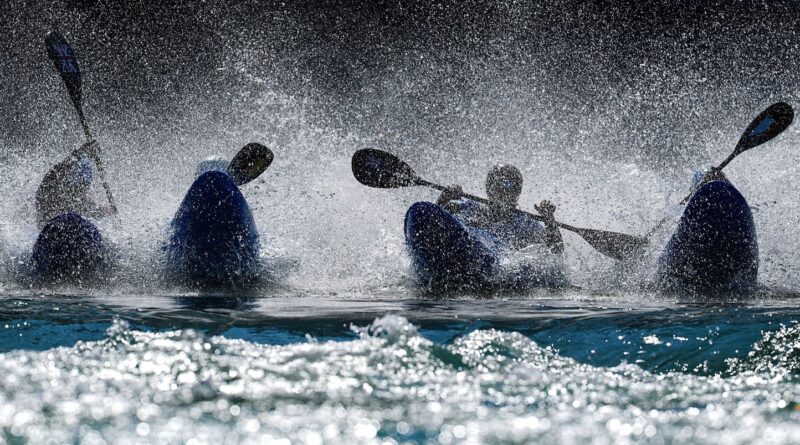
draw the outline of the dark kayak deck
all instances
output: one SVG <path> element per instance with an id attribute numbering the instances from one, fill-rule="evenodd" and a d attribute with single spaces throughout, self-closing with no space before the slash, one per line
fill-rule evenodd
<path id="1" fill-rule="evenodd" d="M 414 270 L 420 282 L 431 287 L 473 287 L 480 288 L 490 286 L 490 277 L 495 274 L 499 266 L 499 259 L 496 249 L 482 241 L 463 224 L 438 205 L 426 202 L 419 202 L 412 205 L 406 213 L 404 228 L 406 241 L 412 260 Z"/>
<path id="2" fill-rule="evenodd" d="M 101 233 L 93 223 L 76 213 L 65 213 L 56 216 L 49 220 L 41 231 L 34 245 L 32 253 L 32 261 L 35 272 L 38 278 L 48 281 L 81 281 L 97 279 L 103 272 L 108 264 L 107 246 Z"/>
<path id="3" fill-rule="evenodd" d="M 172 234 L 165 248 L 169 273 L 175 279 L 205 286 L 228 285 L 239 287 L 248 285 L 258 279 L 259 271 L 259 237 L 250 208 L 241 192 L 227 173 L 217 171 L 209 171 L 199 176 L 190 187 L 171 224 Z"/>
<path id="4" fill-rule="evenodd" d="M 757 235 L 751 211 L 745 199 L 731 183 L 723 181 L 711 181 L 700 188 L 688 203 L 680 220 L 676 231 L 668 243 L 659 261 L 658 270 L 658 279 L 661 287 L 673 290 L 703 293 L 750 291 L 756 286 L 759 265 Z"/>
<path id="5" fill-rule="evenodd" d="M 521 290 L 537 286 L 560 287 L 566 284 L 566 278 L 562 263 L 556 266 L 521 262 L 517 264 L 503 264 L 503 255 L 512 249 L 490 232 L 464 224 L 440 206 L 427 202 L 417 202 L 410 207 L 406 214 L 404 228 L 406 242 L 412 261 L 413 270 L 418 282 L 424 287 L 433 290 L 479 290 L 484 291 L 507 290 Z"/>

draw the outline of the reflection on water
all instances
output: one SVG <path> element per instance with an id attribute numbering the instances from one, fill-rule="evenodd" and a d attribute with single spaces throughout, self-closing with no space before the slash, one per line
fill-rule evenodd
<path id="1" fill-rule="evenodd" d="M 799 356 L 773 361 L 748 351 L 770 348 L 785 352 L 800 339 L 798 327 L 790 322 L 799 313 L 786 305 L 697 307 L 674 306 L 610 307 L 580 301 L 576 305 L 547 301 L 506 301 L 507 315 L 486 301 L 396 302 L 336 300 L 302 318 L 301 309 L 286 317 L 264 312 L 266 308 L 281 309 L 290 301 L 261 301 L 257 310 L 238 313 L 234 303 L 200 312 L 185 307 L 183 300 L 144 310 L 81 302 L 96 309 L 86 322 L 77 321 L 69 314 L 41 317 L 67 301 L 12 302 L 3 310 L 3 350 L 0 370 L 6 376 L 0 385 L 0 440 L 40 442 L 46 438 L 59 442 L 182 443 L 192 438 L 201 443 L 260 443 L 284 439 L 302 443 L 493 442 L 521 443 L 529 441 L 614 443 L 629 442 L 692 443 L 717 442 L 734 443 L 791 441 L 798 433 L 800 395 L 795 382 Z M 367 322 L 346 322 L 369 318 L 376 312 L 400 312 L 419 321 L 412 323 L 404 316 L 384 315 Z M 29 347 L 9 339 L 19 333 Z M 53 348 L 52 337 L 60 337 L 64 346 Z M 27 314 L 28 320 L 12 318 Z"/>
<path id="2" fill-rule="evenodd" d="M 400 298 L 391 294 L 367 296 L 358 293 L 326 297 L 297 295 L 266 297 L 232 295 L 133 296 L 68 296 L 6 297 L 0 301 L 0 321 L 5 326 L 0 345 L 2 352 L 16 349 L 43 350 L 58 346 L 73 346 L 77 340 L 99 340 L 115 319 L 122 319 L 137 329 L 156 331 L 186 329 L 264 344 L 287 344 L 304 340 L 307 334 L 321 340 L 347 340 L 355 338 L 350 325 L 366 325 L 385 314 L 395 314 L 406 318 L 417 326 L 421 335 L 437 343 L 448 343 L 475 330 L 492 329 L 518 332 L 542 345 L 554 347 L 563 355 L 597 366 L 614 366 L 626 361 L 652 371 L 678 371 L 709 375 L 726 371 L 726 359 L 744 357 L 764 333 L 795 324 L 800 313 L 793 298 L 784 297 L 743 303 L 681 303 L 643 295 L 634 297 L 592 294 L 577 291 L 543 292 L 526 297 L 434 299 Z"/>

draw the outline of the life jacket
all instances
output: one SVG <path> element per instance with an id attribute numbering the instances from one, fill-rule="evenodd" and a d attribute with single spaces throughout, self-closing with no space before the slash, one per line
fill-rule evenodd
<path id="1" fill-rule="evenodd" d="M 455 205 L 457 210 L 453 215 L 466 225 L 481 228 L 497 236 L 500 240 L 517 249 L 521 249 L 537 243 L 544 243 L 546 234 L 544 224 L 530 216 L 517 212 L 512 212 L 500 214 L 496 212 L 489 206 L 464 198 L 456 201 L 451 201 L 451 205 Z"/>

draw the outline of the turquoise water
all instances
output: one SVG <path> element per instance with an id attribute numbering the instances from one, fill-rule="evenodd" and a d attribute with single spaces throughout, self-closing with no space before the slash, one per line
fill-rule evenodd
<path id="1" fill-rule="evenodd" d="M 126 296 L 10 295 L 0 300 L 0 443 L 578 443 L 794 443 L 800 435 L 800 311 L 793 296 L 775 295 L 751 302 L 702 304 L 671 301 L 668 297 L 597 294 L 582 291 L 544 292 L 513 298 L 418 299 L 375 291 L 375 295 L 301 296 Z"/>

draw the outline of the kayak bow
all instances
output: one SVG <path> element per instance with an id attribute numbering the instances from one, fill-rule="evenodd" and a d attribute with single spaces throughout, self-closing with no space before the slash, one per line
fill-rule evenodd
<path id="1" fill-rule="evenodd" d="M 702 293 L 733 292 L 745 292 L 753 289 L 756 285 L 759 265 L 757 235 L 751 211 L 745 199 L 733 185 L 726 181 L 712 181 L 705 184 L 696 191 L 687 205 L 676 229 L 659 260 L 658 269 L 658 284 L 664 289 Z"/>
<path id="2" fill-rule="evenodd" d="M 170 276 L 202 286 L 229 286 L 238 287 L 250 285 L 258 279 L 260 269 L 259 256 L 259 237 L 251 211 L 242 193 L 228 174 L 220 171 L 209 171 L 200 175 L 190 187 L 171 224 L 172 234 L 165 248 Z"/>

